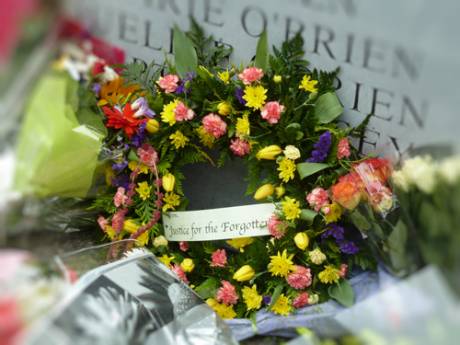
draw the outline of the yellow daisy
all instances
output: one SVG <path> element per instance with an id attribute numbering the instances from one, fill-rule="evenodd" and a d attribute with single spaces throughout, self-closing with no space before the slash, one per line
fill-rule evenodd
<path id="1" fill-rule="evenodd" d="M 248 86 L 245 88 L 243 98 L 246 102 L 246 106 L 250 108 L 257 109 L 261 109 L 264 105 L 267 98 L 266 94 L 267 92 L 267 88 L 266 90 L 263 86 L 257 85 L 259 86 Z"/>
<path id="2" fill-rule="evenodd" d="M 152 186 L 151 188 L 147 182 L 143 181 L 145 182 L 138 183 L 138 188 L 136 188 L 136 190 L 142 200 L 146 200 L 150 195 Z"/>
<path id="3" fill-rule="evenodd" d="M 262 301 L 262 296 L 258 294 L 256 285 L 251 286 L 253 287 L 244 286 L 242 290 L 242 295 L 245 305 L 246 303 L 247 310 L 256 310 L 260 309 Z"/>
<path id="4" fill-rule="evenodd" d="M 311 79 L 311 77 L 307 75 L 304 75 L 302 80 L 299 86 L 299 89 L 302 89 L 308 92 L 315 93 L 319 90 L 318 89 L 316 85 L 318 84 L 318 81 L 313 79 Z"/>
<path id="5" fill-rule="evenodd" d="M 169 136 L 169 138 L 171 141 L 171 142 L 177 150 L 182 148 L 186 146 L 187 142 L 189 142 L 189 140 L 181 131 L 177 130 L 177 131 Z"/>
<path id="6" fill-rule="evenodd" d="M 296 166 L 294 161 L 285 157 L 284 157 L 278 162 L 278 166 L 277 170 L 279 171 L 279 178 L 285 183 L 291 180 L 295 177 Z"/>
<path id="7" fill-rule="evenodd" d="M 286 196 L 284 200 L 281 203 L 282 210 L 286 220 L 294 220 L 300 217 L 301 212 L 300 208 L 300 204 L 298 200 Z"/>
<path id="8" fill-rule="evenodd" d="M 280 315 L 287 316 L 291 311 L 290 299 L 283 294 L 281 294 L 274 304 L 270 309 L 270 311 Z"/>
<path id="9" fill-rule="evenodd" d="M 163 211 L 165 212 L 171 209 L 172 210 L 176 209 L 174 208 L 180 205 L 180 196 L 176 194 L 173 192 L 168 192 L 164 195 L 163 200 L 165 204 L 163 207 Z"/>
<path id="10" fill-rule="evenodd" d="M 196 131 L 197 133 L 201 143 L 205 146 L 211 149 L 215 141 L 215 137 L 207 132 L 202 125 L 196 129 Z"/>
<path id="11" fill-rule="evenodd" d="M 340 277 L 340 271 L 335 267 L 331 265 L 326 265 L 324 270 L 319 273 L 318 276 L 319 279 L 322 283 L 327 284 L 337 283 L 339 281 Z"/>
<path id="12" fill-rule="evenodd" d="M 167 123 L 171 126 L 175 124 L 176 122 L 175 114 L 175 110 L 179 102 L 179 100 L 175 100 L 163 106 L 163 111 L 159 114 L 161 114 L 161 120 L 166 123 Z"/>
<path id="13" fill-rule="evenodd" d="M 139 173 L 142 174 L 148 174 L 149 170 L 149 168 L 145 165 L 136 161 L 130 161 L 128 165 L 129 169 L 132 171 L 139 169 Z"/>
<path id="14" fill-rule="evenodd" d="M 247 113 L 245 113 L 242 117 L 238 118 L 237 117 L 236 126 L 236 135 L 241 138 L 241 137 L 245 137 L 250 135 L 250 124 Z"/>
<path id="15" fill-rule="evenodd" d="M 292 260 L 294 254 L 288 255 L 286 249 L 284 249 L 281 255 L 279 250 L 277 254 L 278 255 L 270 256 L 270 262 L 268 265 L 268 269 L 273 276 L 287 277 L 289 273 L 293 271 L 295 267 Z"/>

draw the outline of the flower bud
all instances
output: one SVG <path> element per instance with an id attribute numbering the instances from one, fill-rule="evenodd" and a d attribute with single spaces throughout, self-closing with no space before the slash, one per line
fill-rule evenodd
<path id="1" fill-rule="evenodd" d="M 234 279 L 240 282 L 247 281 L 253 278 L 255 274 L 254 270 L 253 269 L 250 265 L 244 265 L 234 273 L 233 278 Z"/>
<path id="2" fill-rule="evenodd" d="M 282 81 L 282 77 L 279 75 L 274 75 L 273 80 L 275 83 L 280 83 Z"/>
<path id="3" fill-rule="evenodd" d="M 195 266 L 195 265 L 192 259 L 188 258 L 185 258 L 180 265 L 184 272 L 192 272 L 194 270 Z"/>
<path id="4" fill-rule="evenodd" d="M 163 189 L 167 192 L 172 192 L 174 188 L 175 184 L 175 177 L 173 174 L 169 173 L 162 177 L 162 185 Z"/>
<path id="5" fill-rule="evenodd" d="M 139 226 L 134 220 L 130 219 L 126 219 L 123 224 L 123 230 L 128 232 L 131 233 L 135 233 L 139 228 Z"/>
<path id="6" fill-rule="evenodd" d="M 304 250 L 308 247 L 309 243 L 309 239 L 308 235 L 304 232 L 300 232 L 296 234 L 294 238 L 294 241 L 296 245 L 300 250 Z"/>
<path id="7" fill-rule="evenodd" d="M 225 102 L 220 102 L 217 107 L 218 113 L 221 115 L 225 116 L 229 115 L 231 111 L 231 107 L 229 103 L 224 101 Z"/>
<path id="8" fill-rule="evenodd" d="M 310 305 L 317 304 L 319 301 L 319 295 L 317 294 L 310 294 L 308 298 L 308 304 Z"/>
<path id="9" fill-rule="evenodd" d="M 159 127 L 160 125 L 158 121 L 154 119 L 149 119 L 146 124 L 146 127 L 145 127 L 147 131 L 148 132 L 152 134 L 153 134 L 159 131 Z"/>
<path id="10" fill-rule="evenodd" d="M 270 196 L 274 193 L 274 186 L 271 184 L 265 184 L 260 187 L 257 190 L 254 195 L 254 199 L 258 201 L 262 200 Z"/>
<path id="11" fill-rule="evenodd" d="M 275 188 L 275 192 L 277 197 L 280 198 L 285 194 L 285 188 L 281 185 Z"/>
<path id="12" fill-rule="evenodd" d="M 259 160 L 263 159 L 268 160 L 275 160 L 276 156 L 280 154 L 283 150 L 277 145 L 270 145 L 261 149 L 257 152 L 256 157 Z"/>
<path id="13" fill-rule="evenodd" d="M 168 241 L 164 236 L 160 235 L 161 236 L 156 237 L 153 242 L 153 246 L 155 247 L 166 246 L 167 248 L 168 244 Z"/>

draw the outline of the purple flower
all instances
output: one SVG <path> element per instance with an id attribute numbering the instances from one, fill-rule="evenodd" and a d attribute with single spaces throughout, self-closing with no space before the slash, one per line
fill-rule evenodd
<path id="1" fill-rule="evenodd" d="M 130 183 L 129 176 L 125 174 L 121 174 L 123 175 L 119 175 L 113 178 L 112 179 L 112 185 L 115 187 L 122 187 L 128 190 Z"/>
<path id="2" fill-rule="evenodd" d="M 340 248 L 340 251 L 345 254 L 348 254 L 353 255 L 359 252 L 359 249 L 354 242 L 350 241 L 343 240 L 338 243 Z"/>
<path id="3" fill-rule="evenodd" d="M 243 98 L 244 92 L 242 88 L 236 88 L 235 92 L 235 96 L 238 100 L 240 104 L 245 105 L 246 105 L 246 101 Z"/>
<path id="4" fill-rule="evenodd" d="M 145 139 L 146 133 L 145 134 L 146 123 L 141 123 L 143 124 L 139 125 L 137 132 L 132 136 L 131 141 L 132 145 L 137 148 L 141 146 L 143 143 Z"/>
<path id="5" fill-rule="evenodd" d="M 311 154 L 311 157 L 306 161 L 309 162 L 316 163 L 320 163 L 324 161 L 327 157 L 332 141 L 332 137 L 330 132 L 326 131 L 320 136 L 318 141 L 314 144 L 314 149 Z"/>
<path id="6" fill-rule="evenodd" d="M 195 77 L 195 73 L 193 72 L 188 72 L 183 80 L 181 80 L 175 92 L 177 94 L 188 94 L 190 91 L 190 81 Z"/>
<path id="7" fill-rule="evenodd" d="M 329 237 L 332 236 L 335 240 L 340 241 L 344 240 L 344 228 L 341 226 L 335 223 L 331 223 L 333 224 L 330 224 L 328 229 L 321 235 L 321 238 L 324 239 Z"/>
<path id="8" fill-rule="evenodd" d="M 93 92 L 96 96 L 99 96 L 101 89 L 101 85 L 98 83 L 94 83 L 91 88 Z"/>
<path id="9" fill-rule="evenodd" d="M 144 97 L 140 97 L 137 99 L 132 104 L 132 109 L 136 111 L 134 115 L 136 117 L 145 116 L 151 118 L 152 118 L 157 114 L 152 110 L 150 109 L 147 101 Z"/>
<path id="10" fill-rule="evenodd" d="M 114 163 L 112 166 L 112 169 L 116 172 L 120 172 L 125 169 L 128 165 L 128 162 L 125 160 L 122 161 L 118 163 Z"/>
<path id="11" fill-rule="evenodd" d="M 263 302 L 265 305 L 269 305 L 271 302 L 271 296 L 266 295 L 266 296 L 263 297 Z"/>

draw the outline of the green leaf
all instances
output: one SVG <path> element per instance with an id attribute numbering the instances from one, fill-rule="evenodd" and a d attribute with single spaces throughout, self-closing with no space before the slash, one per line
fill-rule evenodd
<path id="1" fill-rule="evenodd" d="M 325 124 L 329 123 L 333 121 L 341 115 L 343 111 L 343 107 L 335 93 L 329 92 L 320 96 L 317 101 L 314 110 L 314 115 L 318 120 L 320 124 Z"/>
<path id="2" fill-rule="evenodd" d="M 283 284 L 278 284 L 280 285 L 277 285 L 273 292 L 271 302 L 268 308 L 270 310 L 277 301 L 281 294 L 283 288 Z"/>
<path id="3" fill-rule="evenodd" d="M 218 279 L 214 278 L 215 277 L 211 277 L 209 278 L 208 278 L 202 283 L 197 287 L 195 288 L 195 292 L 203 299 L 211 298 L 215 295 L 217 288 L 218 290 L 219 283 Z"/>
<path id="4" fill-rule="evenodd" d="M 406 254 L 406 245 L 408 237 L 408 231 L 407 227 L 404 222 L 400 219 L 396 224 L 392 232 L 388 237 L 388 241 L 389 253 L 392 264 L 394 268 L 398 271 L 402 270 L 404 273 L 407 268 L 408 262 Z"/>
<path id="5" fill-rule="evenodd" d="M 297 164 L 297 170 L 301 179 L 303 179 L 329 167 L 329 165 L 328 164 L 320 163 L 312 163 L 307 162 L 303 163 Z"/>
<path id="6" fill-rule="evenodd" d="M 318 213 L 312 210 L 308 209 L 302 209 L 301 212 L 300 218 L 310 224 L 312 224 L 315 218 L 318 214 Z"/>
<path id="7" fill-rule="evenodd" d="M 334 299 L 339 303 L 346 307 L 351 307 L 354 303 L 355 297 L 354 292 L 351 286 L 347 280 L 342 280 L 337 284 L 329 287 L 328 292 L 330 297 Z"/>
<path id="8" fill-rule="evenodd" d="M 371 225 L 368 221 L 358 210 L 354 210 L 349 216 L 353 224 L 362 232 L 366 232 L 371 229 Z"/>
<path id="9" fill-rule="evenodd" d="M 260 68 L 266 71 L 268 67 L 269 63 L 268 45 L 267 34 L 265 30 L 264 31 L 259 38 L 256 51 L 255 64 L 255 66 Z"/>
<path id="10" fill-rule="evenodd" d="M 196 72 L 198 64 L 197 54 L 194 48 L 192 41 L 176 26 L 174 26 L 173 36 L 173 53 L 175 57 L 175 62 L 177 71 L 179 75 L 183 78 L 187 72 Z"/>

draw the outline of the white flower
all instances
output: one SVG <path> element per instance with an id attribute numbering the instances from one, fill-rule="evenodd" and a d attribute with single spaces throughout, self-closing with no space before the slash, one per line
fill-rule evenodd
<path id="1" fill-rule="evenodd" d="M 293 160 L 299 159 L 301 155 L 299 149 L 296 147 L 292 145 L 287 145 L 284 150 L 283 152 L 286 157 L 287 158 Z"/>
<path id="2" fill-rule="evenodd" d="M 114 80 L 118 78 L 119 77 L 117 73 L 112 68 L 108 66 L 104 66 L 104 71 L 101 76 L 101 80 L 104 82 L 109 82 Z"/>
<path id="3" fill-rule="evenodd" d="M 454 184 L 460 181 L 460 156 L 453 156 L 455 157 L 450 157 L 442 161 L 439 167 L 438 171 L 441 178 L 445 180 L 448 184 Z"/>
<path id="4" fill-rule="evenodd" d="M 326 255 L 318 248 L 317 248 L 308 253 L 310 259 L 314 264 L 319 265 L 323 263 L 326 259 Z"/>
<path id="5" fill-rule="evenodd" d="M 436 170 L 431 157 L 427 156 L 418 156 L 411 159 L 406 160 L 403 164 L 402 173 L 406 176 L 407 180 L 410 184 L 414 184 L 417 188 L 424 192 L 428 194 L 432 193 L 435 187 L 436 183 Z"/>
<path id="6" fill-rule="evenodd" d="M 156 247 L 164 246 L 168 246 L 168 241 L 163 235 L 159 235 L 161 236 L 156 237 L 153 242 L 153 246 Z"/>
<path id="7" fill-rule="evenodd" d="M 318 294 L 310 294 L 308 298 L 308 304 L 310 305 L 317 304 L 319 300 L 319 298 Z"/>
<path id="8" fill-rule="evenodd" d="M 392 175 L 392 180 L 396 187 L 400 188 L 401 189 L 406 192 L 410 189 L 410 187 L 411 183 L 403 172 L 404 171 L 399 170 L 398 171 L 394 171 Z"/>

